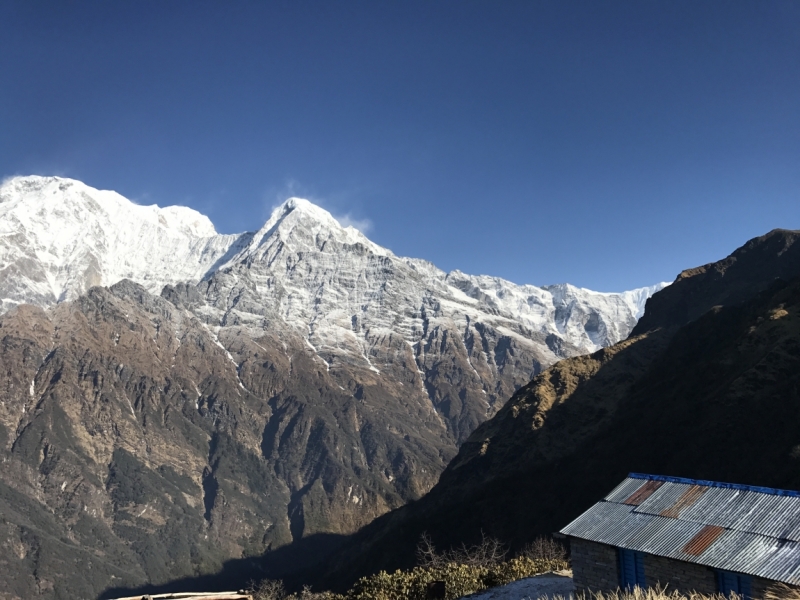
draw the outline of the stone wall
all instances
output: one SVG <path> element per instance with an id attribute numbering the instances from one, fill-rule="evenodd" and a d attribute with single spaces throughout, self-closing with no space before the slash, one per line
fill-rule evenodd
<path id="1" fill-rule="evenodd" d="M 705 594 L 715 594 L 717 590 L 716 574 L 711 568 L 693 563 L 684 562 L 652 555 L 645 554 L 644 561 L 646 583 L 650 588 L 658 585 L 683 592 L 695 591 Z"/>
<path id="2" fill-rule="evenodd" d="M 570 537 L 571 555 L 574 585 L 577 592 L 598 591 L 613 591 L 619 587 L 619 572 L 617 548 L 607 545 Z M 705 594 L 713 594 L 717 592 L 717 584 L 715 571 L 708 567 L 691 563 L 645 554 L 644 559 L 645 578 L 647 587 L 665 586 L 669 589 L 687 593 L 693 591 Z M 769 591 L 780 597 L 781 585 L 773 581 L 752 576 L 751 591 L 754 600 L 763 600 Z"/>
<path id="3" fill-rule="evenodd" d="M 571 555 L 574 585 L 577 591 L 603 591 L 616 589 L 619 585 L 617 550 L 615 547 L 570 537 Z"/>
<path id="4" fill-rule="evenodd" d="M 717 592 L 717 581 L 715 571 L 709 567 L 646 554 L 644 563 L 645 569 L 646 582 L 649 587 L 653 587 L 657 585 L 666 586 L 671 590 L 686 592 L 694 591 L 705 594 L 712 594 Z M 771 591 L 773 597 L 780 598 L 785 594 L 787 588 L 798 589 L 793 586 L 787 586 L 771 580 L 753 576 L 751 580 L 751 593 L 753 600 L 764 600 Z"/>

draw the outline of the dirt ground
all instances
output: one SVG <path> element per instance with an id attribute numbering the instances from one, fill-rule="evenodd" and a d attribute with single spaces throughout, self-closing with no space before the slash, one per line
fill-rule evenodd
<path id="1" fill-rule="evenodd" d="M 464 597 L 469 600 L 520 600 L 524 599 L 537 600 L 554 600 L 559 599 L 572 600 L 574 591 L 571 571 L 559 571 L 519 580 L 506 585 L 489 589 Z"/>

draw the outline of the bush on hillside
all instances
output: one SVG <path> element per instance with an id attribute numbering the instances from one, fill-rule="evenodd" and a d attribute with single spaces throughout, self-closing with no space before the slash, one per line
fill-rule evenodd
<path id="1" fill-rule="evenodd" d="M 519 553 L 519 556 L 523 556 L 537 560 L 539 559 L 543 560 L 566 561 L 568 555 L 566 546 L 553 538 L 548 536 L 539 536 L 532 542 L 525 545 Z"/>
<path id="2" fill-rule="evenodd" d="M 502 543 L 483 534 L 480 542 L 471 546 L 463 545 L 442 553 L 438 553 L 428 534 L 423 534 L 417 549 L 417 557 L 420 565 L 409 571 L 382 572 L 361 579 L 343 596 L 328 592 L 314 593 L 307 589 L 300 593 L 286 595 L 282 582 L 266 580 L 250 588 L 255 600 L 426 600 L 428 596 L 428 585 L 437 582 L 444 582 L 445 600 L 453 600 L 472 593 L 543 573 L 570 568 L 563 546 L 545 538 L 535 541 L 521 555 L 505 561 L 506 550 Z"/>
<path id="3" fill-rule="evenodd" d="M 463 543 L 458 547 L 439 553 L 436 549 L 429 535 L 425 531 L 421 536 L 416 551 L 417 562 L 421 567 L 442 567 L 451 563 L 474 566 L 489 567 L 502 563 L 507 555 L 507 550 L 503 543 L 495 538 L 486 536 L 482 530 L 480 542 L 470 546 Z"/>
<path id="4" fill-rule="evenodd" d="M 286 593 L 283 582 L 279 580 L 264 579 L 256 583 L 251 581 L 247 591 L 252 596 L 253 600 L 284 600 Z"/>
<path id="5" fill-rule="evenodd" d="M 266 579 L 257 583 L 251 582 L 248 591 L 253 600 L 344 600 L 344 596 L 327 591 L 321 592 L 312 592 L 308 586 L 304 587 L 302 591 L 291 594 L 287 594 L 283 582 L 279 580 L 272 580 Z"/>
<path id="6" fill-rule="evenodd" d="M 428 584 L 439 581 L 445 583 L 445 600 L 454 600 L 468 594 L 546 572 L 567 568 L 568 564 L 564 561 L 550 561 L 536 560 L 525 557 L 518 557 L 492 566 L 481 566 L 453 563 L 432 567 L 419 566 L 409 571 L 399 570 L 391 574 L 383 571 L 375 575 L 360 579 L 346 595 L 346 600 L 395 600 L 399 598 L 411 600 L 426 600 Z"/>

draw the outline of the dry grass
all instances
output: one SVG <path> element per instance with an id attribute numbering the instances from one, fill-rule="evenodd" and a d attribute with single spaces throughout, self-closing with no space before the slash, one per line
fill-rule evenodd
<path id="1" fill-rule="evenodd" d="M 689 593 L 683 593 L 676 591 L 669 591 L 664 588 L 644 588 L 636 587 L 631 590 L 608 592 L 592 592 L 584 594 L 577 594 L 577 600 L 745 600 L 739 596 L 734 594 L 727 596 L 718 594 L 708 595 L 693 592 Z M 774 600 L 800 600 L 800 596 L 787 597 L 783 596 L 776 596 Z M 567 600 L 561 596 L 555 596 L 552 600 Z"/>
<path id="2" fill-rule="evenodd" d="M 636 587 L 629 591 L 601 592 L 588 594 L 583 597 L 586 600 L 742 600 L 740 597 L 734 594 L 727 596 L 717 594 L 707 595 L 692 592 L 690 593 L 683 593 L 676 591 L 669 591 L 663 588 L 642 588 Z"/>
<path id="3" fill-rule="evenodd" d="M 576 597 L 580 600 L 745 600 L 736 594 L 727 596 L 719 594 L 710 595 L 695 593 L 683 593 L 676 591 L 670 591 L 664 588 L 648 588 L 644 589 L 636 587 L 631 591 L 621 591 L 602 593 L 592 593 Z M 764 596 L 764 600 L 800 600 L 800 589 L 783 584 L 773 584 Z M 565 600 L 560 597 L 553 600 Z"/>
<path id="4" fill-rule="evenodd" d="M 800 589 L 791 587 L 784 584 L 778 584 L 771 587 L 765 596 L 765 600 L 800 600 Z"/>

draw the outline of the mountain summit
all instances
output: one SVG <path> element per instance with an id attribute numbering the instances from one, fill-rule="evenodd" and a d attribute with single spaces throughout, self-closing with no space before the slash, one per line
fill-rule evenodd
<path id="1" fill-rule="evenodd" d="M 56 177 L 14 177 L 0 185 L 0 254 L 3 258 L 0 274 L 0 297 L 3 311 L 21 302 L 46 307 L 62 301 L 74 299 L 94 285 L 108 286 L 126 278 L 137 281 L 154 293 L 159 293 L 165 284 L 200 280 L 230 248 L 240 236 L 218 234 L 207 217 L 187 207 L 140 206 L 113 192 L 96 190 L 78 181 Z"/>
<path id="2" fill-rule="evenodd" d="M 375 244 L 354 227 L 344 227 L 328 212 L 307 200 L 294 197 L 288 199 L 281 205 L 274 209 L 272 215 L 262 228 L 253 235 L 253 239 L 245 254 L 252 255 L 257 248 L 273 237 L 286 241 L 291 241 L 294 230 L 298 229 L 295 236 L 302 232 L 302 236 L 308 240 L 313 236 L 315 245 L 322 244 L 327 240 L 334 239 L 340 243 L 352 245 L 360 244 L 367 248 L 375 255 L 394 256 L 390 251 Z"/>
<path id="3" fill-rule="evenodd" d="M 443 272 L 425 260 L 396 257 L 391 251 L 374 243 L 353 227 L 343 227 L 330 213 L 306 200 L 292 197 L 276 208 L 260 231 L 228 235 L 218 234 L 206 216 L 186 207 L 139 206 L 114 192 L 97 190 L 73 179 L 31 176 L 8 179 L 0 188 L 0 248 L 3 258 L 0 273 L 0 300 L 2 311 L 22 302 L 44 307 L 77 297 L 95 285 L 108 286 L 129 278 L 157 295 L 167 285 L 214 280 L 236 288 L 230 276 L 252 279 L 257 273 L 268 287 L 256 285 L 256 304 L 280 306 L 283 316 L 301 328 L 317 330 L 321 337 L 335 315 L 344 312 L 344 329 L 352 330 L 354 318 L 366 326 L 370 316 L 360 312 L 417 312 L 434 297 L 437 312 L 467 324 L 488 316 L 508 327 L 521 340 L 540 337 L 541 362 L 549 363 L 563 356 L 592 351 L 624 339 L 644 311 L 645 300 L 666 283 L 617 294 L 603 294 L 565 284 L 545 287 L 520 286 L 498 278 Z M 408 343 L 418 343 L 423 326 L 406 320 L 401 328 Z M 223 309 L 243 309 L 240 301 Z M 350 305 L 340 311 L 343 299 Z"/>

